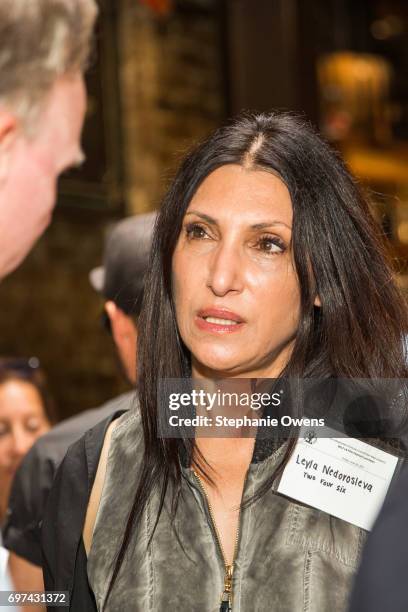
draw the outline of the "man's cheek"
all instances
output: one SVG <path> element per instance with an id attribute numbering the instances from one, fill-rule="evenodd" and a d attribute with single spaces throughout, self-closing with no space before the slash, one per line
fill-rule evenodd
<path id="1" fill-rule="evenodd" d="M 56 177 L 53 173 L 47 172 L 40 172 L 37 176 L 38 191 L 37 202 L 38 209 L 42 212 L 42 217 L 49 219 L 56 202 L 57 192 L 57 184 Z"/>

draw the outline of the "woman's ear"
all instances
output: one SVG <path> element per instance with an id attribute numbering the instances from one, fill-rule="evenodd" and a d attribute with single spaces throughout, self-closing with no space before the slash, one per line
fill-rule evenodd
<path id="1" fill-rule="evenodd" d="M 318 294 L 316 294 L 314 301 L 314 306 L 319 307 L 320 309 L 321 305 L 321 301 L 320 298 Z"/>

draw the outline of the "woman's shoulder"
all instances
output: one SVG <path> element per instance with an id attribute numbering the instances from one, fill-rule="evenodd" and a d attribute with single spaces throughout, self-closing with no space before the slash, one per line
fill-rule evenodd
<path id="1" fill-rule="evenodd" d="M 86 553 L 89 554 L 90 547 L 92 540 L 93 531 L 99 506 L 106 474 L 108 457 L 113 433 L 116 429 L 118 425 L 118 421 L 124 417 L 113 421 L 107 427 L 100 455 L 95 478 L 91 491 L 87 508 L 83 532 L 83 539 Z M 119 424 L 123 429 L 123 422 Z M 128 421 L 128 419 L 123 420 Z"/>
<path id="2" fill-rule="evenodd" d="M 142 450 L 142 437 L 141 420 L 139 411 L 133 410 L 124 414 L 110 423 L 106 429 L 95 477 L 90 495 L 84 524 L 83 537 L 86 553 L 88 554 L 90 549 L 94 530 L 107 476 L 107 474 L 111 474 L 111 480 L 117 481 L 115 474 L 117 470 L 126 471 L 128 466 L 135 466 Z"/>
<path id="3" fill-rule="evenodd" d="M 88 488 L 91 487 L 96 476 L 97 470 L 103 449 L 107 447 L 112 437 L 115 444 L 126 444 L 127 440 L 137 437 L 138 432 L 141 428 L 141 421 L 138 406 L 134 406 L 129 409 L 120 409 L 114 412 L 89 429 L 68 448 L 60 469 L 65 476 L 74 476 L 75 468 L 81 471 L 85 468 L 89 476 L 88 483 Z M 114 436 L 111 435 L 115 432 Z"/>
<path id="4" fill-rule="evenodd" d="M 127 411 L 119 410 L 103 420 L 89 430 L 79 439 L 70 446 L 58 470 L 48 497 L 42 528 L 42 547 L 46 570 L 45 573 L 47 585 L 58 590 L 57 586 L 63 590 L 72 578 L 72 573 L 76 552 L 81 539 L 89 500 L 98 469 L 101 455 L 109 430 L 111 438 L 114 432 L 115 447 L 123 448 L 130 436 L 138 438 L 137 433 L 140 428 L 140 418 L 137 406 L 133 406 Z M 70 565 L 65 562 L 67 558 L 74 560 Z M 126 426 L 129 430 L 129 437 L 126 432 Z M 75 505 L 71 504 L 75 498 Z"/>

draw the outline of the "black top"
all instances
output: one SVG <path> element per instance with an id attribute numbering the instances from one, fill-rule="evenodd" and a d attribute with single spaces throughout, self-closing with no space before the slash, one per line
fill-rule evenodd
<path id="1" fill-rule="evenodd" d="M 107 428 L 111 422 L 126 411 L 122 410 L 110 416 L 90 430 L 85 435 L 72 445 L 57 472 L 46 506 L 42 531 L 42 541 L 44 584 L 45 590 L 66 591 L 70 593 L 70 611 L 95 612 L 96 608 L 94 597 L 88 584 L 86 566 L 87 561 L 82 538 L 82 533 L 90 494 L 94 481 Z M 48 612 L 61 612 L 59 607 L 47 606 Z M 54 537 L 57 532 L 58 538 Z"/>
<path id="2" fill-rule="evenodd" d="M 85 612 L 98 612 L 94 595 L 89 585 L 87 577 L 87 558 L 83 540 L 81 538 L 75 564 L 74 578 L 73 587 L 71 592 L 70 605 L 69 610 Z M 61 608 L 57 608 L 58 612 L 61 612 Z M 48 610 L 53 610 L 53 608 L 48 608 Z"/>
<path id="3" fill-rule="evenodd" d="M 404 468 L 393 484 L 382 509 L 372 531 L 368 536 L 367 543 L 363 551 L 362 559 L 351 598 L 350 612 L 408 612 L 408 582 L 407 578 L 408 558 L 408 468 Z"/>
<path id="4" fill-rule="evenodd" d="M 46 502 L 57 470 L 69 447 L 89 429 L 113 413 L 130 407 L 135 394 L 131 392 L 113 399 L 97 409 L 87 411 L 64 421 L 55 427 L 36 442 L 24 459 L 14 478 L 9 500 L 6 522 L 3 528 L 3 544 L 6 548 L 34 564 L 41 567 L 41 528 Z"/>

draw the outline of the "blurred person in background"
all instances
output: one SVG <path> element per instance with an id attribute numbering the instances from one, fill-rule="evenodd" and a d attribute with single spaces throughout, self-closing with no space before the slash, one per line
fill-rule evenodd
<path id="1" fill-rule="evenodd" d="M 60 173 L 84 160 L 80 145 L 80 136 L 85 113 L 85 89 L 82 75 L 87 62 L 97 8 L 94 0 L 1 0 L 0 7 L 0 274 L 0 280 L 17 267 L 49 224 L 56 197 L 56 180 Z M 10 588 L 10 582 L 0 572 L 0 590 Z"/>
<path id="2" fill-rule="evenodd" d="M 38 359 L 9 359 L 1 358 L 0 363 L 0 509 L 0 524 L 4 523 L 10 489 L 14 475 L 23 458 L 34 443 L 40 436 L 47 432 L 55 421 L 54 406 L 47 388 L 44 373 L 38 368 Z"/>
<path id="3" fill-rule="evenodd" d="M 97 11 L 95 0 L 1 0 L 0 7 L 0 259 L 0 280 L 17 267 L 49 224 L 56 197 L 56 182 L 59 174 L 83 161 L 84 157 L 80 145 L 80 137 L 85 113 L 86 97 L 83 74 L 88 58 L 92 33 Z"/>
<path id="4" fill-rule="evenodd" d="M 45 376 L 40 368 L 36 358 L 25 359 L 9 358 L 0 358 L 0 526 L 5 522 L 8 499 L 13 478 L 23 458 L 37 439 L 48 431 L 55 420 L 54 405 L 47 388 Z M 8 590 L 12 588 L 6 576 L 6 569 L 8 554 L 6 550 L 0 546 L 0 590 Z M 27 575 L 27 586 L 31 577 Z"/>
<path id="5" fill-rule="evenodd" d="M 16 586 L 21 590 L 43 590 L 40 540 L 41 524 L 48 495 L 57 469 L 69 446 L 86 431 L 102 421 L 98 427 L 103 433 L 113 417 L 128 409 L 135 399 L 135 393 L 131 391 L 113 399 L 100 407 L 70 418 L 60 424 L 34 445 L 16 474 L 9 503 L 8 516 L 4 530 L 4 544 L 10 551 L 10 570 Z M 103 318 L 105 325 L 111 333 L 123 374 L 133 387 L 136 382 L 136 366 L 137 318 L 140 312 L 144 289 L 144 277 L 147 265 L 156 213 L 148 213 L 123 220 L 115 225 L 106 242 L 103 266 L 90 271 L 90 283 L 105 298 Z M 74 508 L 71 501 L 62 511 L 62 521 L 66 511 L 73 514 L 86 507 L 90 488 L 87 475 L 82 475 L 82 488 L 83 502 L 76 496 Z M 97 460 L 93 459 L 93 453 L 99 454 L 98 448 L 87 448 L 92 455 L 87 458 L 92 481 L 92 464 L 96 470 Z M 29 575 L 31 580 L 28 588 L 27 580 Z"/>

